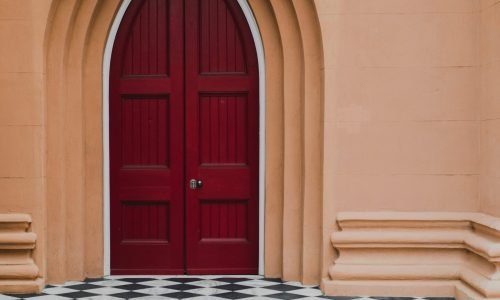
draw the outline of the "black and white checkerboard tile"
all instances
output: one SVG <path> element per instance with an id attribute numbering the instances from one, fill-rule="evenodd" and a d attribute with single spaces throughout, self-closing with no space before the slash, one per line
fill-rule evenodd
<path id="1" fill-rule="evenodd" d="M 323 295 L 317 286 L 304 286 L 296 282 L 284 282 L 280 280 L 263 278 L 259 276 L 234 277 L 228 276 L 202 276 L 198 277 L 188 276 L 131 277 L 124 277 L 112 276 L 107 278 L 90 279 L 80 282 L 68 282 L 62 285 L 49 285 L 44 289 L 42 294 L 32 295 L 0 295 L 0 300 L 21 299 L 43 300 L 84 299 L 105 299 L 109 300 L 130 299 L 189 299 L 194 300 L 211 299 L 215 300 L 242 299 L 252 300 L 257 299 L 263 300 L 290 299 L 326 299 L 349 300 L 418 300 L 429 300 L 438 298 L 399 298 L 373 297 L 327 297 Z M 440 298 L 442 300 L 452 300 L 452 298 Z"/>

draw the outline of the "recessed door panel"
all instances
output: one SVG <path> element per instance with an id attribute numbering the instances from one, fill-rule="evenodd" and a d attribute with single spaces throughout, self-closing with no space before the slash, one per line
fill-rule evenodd
<path id="1" fill-rule="evenodd" d="M 122 105 L 121 109 L 122 115 L 122 168 L 149 167 L 163 167 L 167 168 L 169 164 L 169 159 L 170 134 L 169 130 L 170 125 L 169 114 L 169 104 L 168 97 L 152 96 L 154 97 L 140 98 L 136 97 L 122 99 Z"/>
<path id="2" fill-rule="evenodd" d="M 200 107 L 199 118 L 200 128 L 199 133 L 200 139 L 200 161 L 202 165 L 219 164 L 247 164 L 247 134 L 248 126 L 247 103 L 247 94 L 209 94 L 200 96 L 199 109 Z"/>

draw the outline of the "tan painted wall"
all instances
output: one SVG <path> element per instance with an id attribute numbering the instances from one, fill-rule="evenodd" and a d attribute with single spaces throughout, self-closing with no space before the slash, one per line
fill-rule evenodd
<path id="1" fill-rule="evenodd" d="M 481 64 L 482 68 L 481 79 L 481 107 L 480 111 L 481 129 L 481 186 L 480 190 L 481 200 L 481 211 L 490 214 L 500 217 L 500 86 L 499 82 L 500 78 L 500 39 L 498 38 L 500 34 L 500 1 L 492 0 L 481 0 Z"/>
<path id="2" fill-rule="evenodd" d="M 45 32 L 50 1 L 42 0 L 34 0 L 12 1 L 0 0 L 0 64 L 0 211 L 4 213 L 15 212 L 21 212 L 31 214 L 33 222 L 32 229 L 38 236 L 34 257 L 42 275 L 46 273 L 45 260 L 46 253 L 45 210 L 45 104 L 43 100 L 44 87 L 43 54 Z"/>
<path id="3" fill-rule="evenodd" d="M 499 0 L 249 0 L 259 25 L 265 46 L 267 86 L 266 252 L 266 275 L 314 283 L 326 275 L 334 256 L 330 241 L 337 212 L 392 210 L 415 211 L 480 211 L 500 216 L 499 194 L 500 130 L 500 92 L 495 77 L 500 71 Z M 120 0 L 0 0 L 0 41 L 0 65 L 0 212 L 30 213 L 33 218 L 32 228 L 38 235 L 35 258 L 43 276 L 52 282 L 102 275 L 102 83 L 101 72 L 104 43 Z"/>
<path id="4" fill-rule="evenodd" d="M 335 228 L 335 213 L 342 211 L 478 211 L 480 207 L 478 195 L 479 175 L 479 105 L 479 0 L 316 0 L 324 43 L 325 67 L 325 94 L 324 221 L 324 263 L 332 259 L 333 253 L 328 237 Z"/>
<path id="5" fill-rule="evenodd" d="M 325 111 L 327 154 L 330 158 L 328 168 L 335 175 L 332 189 L 336 210 L 467 210 L 474 211 L 480 209 L 477 194 L 479 153 L 478 124 L 479 29 L 478 0 L 460 0 L 404 1 L 398 0 L 317 0 L 325 46 L 325 75 L 327 84 L 325 91 Z"/>

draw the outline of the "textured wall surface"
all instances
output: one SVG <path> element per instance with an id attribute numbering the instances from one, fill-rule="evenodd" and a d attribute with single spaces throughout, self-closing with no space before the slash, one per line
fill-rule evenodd
<path id="1" fill-rule="evenodd" d="M 325 122 L 328 163 L 327 167 L 332 173 L 331 200 L 335 199 L 335 210 L 472 210 L 479 210 L 479 201 L 477 193 L 479 158 L 478 114 L 479 80 L 479 1 L 469 0 L 404 1 L 394 0 L 317 0 L 325 51 Z"/>
<path id="2" fill-rule="evenodd" d="M 261 31 L 266 59 L 266 250 L 266 275 L 313 283 L 328 277 L 328 269 L 335 258 L 329 237 L 336 228 L 336 213 L 343 211 L 438 211 L 479 212 L 500 216 L 500 140 L 500 93 L 496 79 L 500 72 L 500 0 L 249 0 Z M 120 0 L 0 0 L 0 167 L 0 213 L 26 213 L 32 216 L 31 230 L 38 235 L 33 255 L 41 276 L 53 282 L 101 275 L 103 271 L 102 82 L 103 53 L 108 31 Z"/>
<path id="3" fill-rule="evenodd" d="M 327 237 L 336 227 L 334 215 L 340 211 L 480 211 L 478 190 L 479 182 L 479 79 L 480 2 L 476 0 L 316 0 L 324 44 L 325 69 L 324 202 L 323 206 L 324 262 L 328 262 L 334 255 Z"/>
<path id="4" fill-rule="evenodd" d="M 500 1 L 492 0 L 482 0 L 481 13 L 481 66 L 482 70 L 481 77 L 481 104 L 480 109 L 481 131 L 481 186 L 480 190 L 481 200 L 481 210 L 486 213 L 492 214 L 496 216 L 500 216 L 500 112 L 500 86 L 498 82 L 500 75 Z"/>
<path id="5" fill-rule="evenodd" d="M 38 234 L 37 247 L 34 252 L 34 257 L 40 269 L 42 276 L 45 272 L 45 253 L 44 249 L 46 244 L 45 225 L 45 114 L 45 104 L 43 99 L 44 87 L 43 55 L 43 44 L 48 13 L 51 1 L 37 0 L 10 1 L 2 0 L 0 4 L 0 69 L 0 212 L 4 213 L 19 212 L 30 214 L 33 220 L 32 230 Z"/>

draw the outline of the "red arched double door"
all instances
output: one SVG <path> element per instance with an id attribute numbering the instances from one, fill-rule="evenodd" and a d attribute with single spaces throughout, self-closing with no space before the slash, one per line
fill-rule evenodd
<path id="1" fill-rule="evenodd" d="M 258 126 L 259 116 L 257 55 L 251 33 L 243 13 L 236 0 L 133 0 L 126 12 L 119 28 L 113 48 L 110 75 L 110 96 L 111 270 L 111 274 L 257 274 L 258 264 Z"/>

